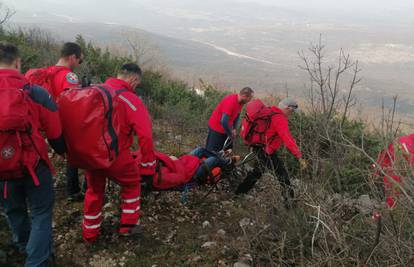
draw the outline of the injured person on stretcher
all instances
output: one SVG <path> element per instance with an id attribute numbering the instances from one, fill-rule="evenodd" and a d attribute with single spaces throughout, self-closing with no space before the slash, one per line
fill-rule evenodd
<path id="1" fill-rule="evenodd" d="M 231 149 L 220 151 L 222 152 L 211 152 L 203 148 L 197 148 L 190 153 L 190 154 L 179 157 L 170 156 L 160 152 L 155 152 L 155 156 L 157 160 L 157 165 L 156 174 L 153 176 L 142 176 L 142 184 L 151 190 L 159 191 L 162 190 L 175 190 L 182 191 L 185 186 L 192 188 L 200 185 L 209 184 L 216 184 L 221 178 L 222 171 L 228 168 L 232 168 L 236 162 L 240 160 L 240 156 L 233 156 Z M 134 157 L 136 160 L 139 167 L 140 165 L 140 155 L 139 151 L 134 153 Z"/>

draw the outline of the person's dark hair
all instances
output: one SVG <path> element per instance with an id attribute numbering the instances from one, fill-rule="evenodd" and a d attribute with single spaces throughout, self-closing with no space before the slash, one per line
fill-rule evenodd
<path id="1" fill-rule="evenodd" d="M 19 53 L 18 49 L 15 45 L 4 42 L 0 42 L 0 63 L 2 64 L 9 65 L 13 63 L 18 57 L 19 59 Z"/>
<path id="2" fill-rule="evenodd" d="M 142 75 L 142 71 L 140 67 L 137 64 L 133 63 L 128 63 L 123 65 L 122 65 L 118 73 L 118 75 L 124 76 L 131 75 L 138 75 L 140 78 Z"/>
<path id="3" fill-rule="evenodd" d="M 78 58 L 81 58 L 82 51 L 81 47 L 77 44 L 72 42 L 68 42 L 63 45 L 63 46 L 60 53 L 61 57 L 67 57 L 73 55 L 74 55 Z"/>
<path id="4" fill-rule="evenodd" d="M 249 87 L 244 87 L 244 88 L 240 90 L 240 95 L 250 96 L 253 95 L 254 92 L 253 89 L 252 89 Z"/>

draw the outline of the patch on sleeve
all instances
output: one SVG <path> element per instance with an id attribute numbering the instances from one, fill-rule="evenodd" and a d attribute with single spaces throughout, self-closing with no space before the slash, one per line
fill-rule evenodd
<path id="1" fill-rule="evenodd" d="M 71 72 L 69 72 L 68 74 L 67 72 L 66 79 L 67 81 L 72 84 L 79 84 L 79 80 L 77 75 L 75 73 Z"/>

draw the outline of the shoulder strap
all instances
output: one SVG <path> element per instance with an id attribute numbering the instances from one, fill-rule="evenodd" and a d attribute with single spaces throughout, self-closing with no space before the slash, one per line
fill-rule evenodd
<path id="1" fill-rule="evenodd" d="M 116 94 L 117 95 L 118 95 L 124 92 L 128 92 L 127 91 L 126 89 L 118 89 L 120 90 L 115 90 Z"/>
<path id="2" fill-rule="evenodd" d="M 108 103 L 108 111 L 107 115 L 108 123 L 108 130 L 109 134 L 111 137 L 112 141 L 110 145 L 110 149 L 115 151 L 116 156 L 118 156 L 119 152 L 118 139 L 118 137 L 115 130 L 113 124 L 112 126 L 113 108 L 113 103 L 112 96 L 108 89 L 103 86 L 97 84 L 97 88 L 106 96 Z"/>
<path id="3" fill-rule="evenodd" d="M 276 115 L 282 115 L 282 113 L 274 111 L 271 112 L 273 113 L 271 113 L 267 116 L 272 117 Z"/>
<path id="4" fill-rule="evenodd" d="M 272 112 L 269 116 L 269 118 L 271 118 L 276 115 L 282 115 L 282 113 L 278 112 Z M 276 131 L 275 134 L 270 137 L 268 141 L 269 143 L 273 142 L 274 138 L 275 139 L 277 135 Z M 269 122 L 269 126 L 270 128 L 271 121 Z"/>

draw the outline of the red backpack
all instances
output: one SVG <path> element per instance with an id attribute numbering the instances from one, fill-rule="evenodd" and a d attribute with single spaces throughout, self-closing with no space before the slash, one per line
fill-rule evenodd
<path id="1" fill-rule="evenodd" d="M 68 160 L 72 166 L 88 170 L 104 169 L 110 167 L 119 154 L 119 147 L 118 138 L 121 128 L 121 122 L 124 117 L 125 109 L 118 96 L 123 90 L 116 90 L 106 85 L 92 85 L 88 87 L 78 88 L 64 91 L 59 97 L 57 101 L 59 108 L 63 131 L 67 147 Z"/>
<path id="2" fill-rule="evenodd" d="M 35 146 L 31 136 L 30 109 L 28 95 L 27 91 L 23 88 L 15 88 L 2 84 L 0 87 L 0 181 L 5 181 L 23 178 L 27 172 L 32 176 L 36 186 L 39 182 L 33 168 L 40 156 Z M 32 154 L 36 154 L 35 158 Z"/>
<path id="3" fill-rule="evenodd" d="M 260 99 L 257 99 L 252 101 L 247 105 L 246 109 L 246 113 L 242 121 L 240 135 L 243 139 L 245 144 L 250 145 L 266 145 L 266 140 L 265 134 L 270 125 L 272 116 L 279 113 L 273 111 L 263 103 Z"/>
<path id="4" fill-rule="evenodd" d="M 38 68 L 30 69 L 30 70 L 26 72 L 25 77 L 30 83 L 30 84 L 34 84 L 39 86 L 48 90 L 49 93 L 53 96 L 54 96 L 53 88 L 52 79 L 58 72 L 64 69 L 64 67 L 59 68 L 61 67 L 56 68 L 52 71 L 50 68 L 47 67 L 43 68 Z"/>

